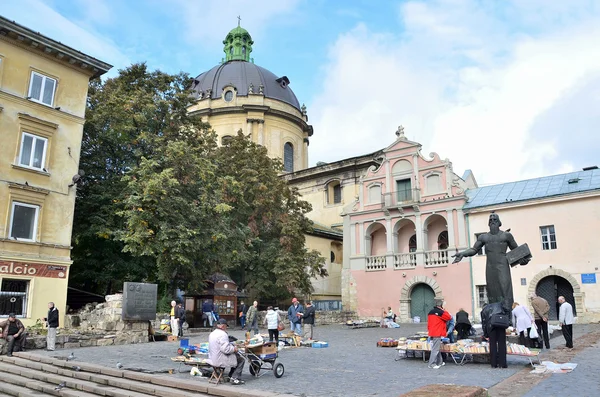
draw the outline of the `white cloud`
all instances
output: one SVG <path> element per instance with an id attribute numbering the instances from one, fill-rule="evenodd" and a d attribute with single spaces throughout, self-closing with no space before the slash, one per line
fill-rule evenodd
<path id="1" fill-rule="evenodd" d="M 369 152 L 386 146 L 393 141 L 397 124 L 404 124 L 408 138 L 423 143 L 425 154 L 434 151 L 452 160 L 457 172 L 471 167 L 480 182 L 487 183 L 520 179 L 579 167 L 576 155 L 553 145 L 556 136 L 566 133 L 562 128 L 550 128 L 543 139 L 531 140 L 533 125 L 548 112 L 569 112 L 575 105 L 557 106 L 568 92 L 593 73 L 600 72 L 600 54 L 597 50 L 597 39 L 600 35 L 600 15 L 583 11 L 582 6 L 550 8 L 533 16 L 544 5 L 534 2 L 521 9 L 518 1 L 504 9 L 488 8 L 476 1 L 442 0 L 427 3 L 416 1 L 403 4 L 400 9 L 400 21 L 405 28 L 402 34 L 379 34 L 362 25 L 340 36 L 330 51 L 321 90 L 309 107 L 316 133 L 311 142 L 311 162 L 336 160 Z M 582 102 L 585 97 L 579 94 L 580 106 L 591 110 L 598 104 Z M 596 126 L 590 123 L 587 134 L 592 135 Z M 596 140 L 595 149 L 600 149 L 600 141 Z"/>
<path id="2" fill-rule="evenodd" d="M 40 0 L 22 0 L 18 2 L 3 2 L 1 13 L 7 18 L 12 19 L 22 25 L 82 52 L 106 62 L 120 67 L 130 64 L 128 57 L 120 51 L 117 45 L 109 39 L 98 34 L 93 33 L 67 19 Z M 111 72 L 116 74 L 116 69 Z"/>

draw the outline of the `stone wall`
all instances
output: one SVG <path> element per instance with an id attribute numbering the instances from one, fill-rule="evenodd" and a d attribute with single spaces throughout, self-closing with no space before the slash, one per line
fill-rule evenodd
<path id="1" fill-rule="evenodd" d="M 315 317 L 315 325 L 322 325 L 345 324 L 349 320 L 355 319 L 357 318 L 355 313 L 350 311 L 317 311 Z M 264 319 L 267 311 L 259 311 L 258 318 L 258 324 L 260 328 L 264 327 Z M 287 311 L 279 310 L 280 316 L 284 323 L 284 324 L 289 325 L 289 321 L 287 315 Z"/>

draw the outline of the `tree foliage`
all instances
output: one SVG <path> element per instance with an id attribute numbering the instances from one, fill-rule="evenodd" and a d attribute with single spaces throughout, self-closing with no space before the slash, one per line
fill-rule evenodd
<path id="1" fill-rule="evenodd" d="M 158 71 L 149 72 L 144 64 L 137 64 L 120 71 L 119 76 L 102 83 L 97 81 L 91 84 L 80 166 L 86 173 L 85 181 L 78 190 L 74 231 L 72 280 L 81 285 L 92 280 L 96 290 L 127 281 L 159 281 L 191 291 L 202 288 L 207 276 L 217 271 L 228 273 L 242 286 L 258 296 L 269 298 L 287 297 L 292 292 L 311 293 L 311 277 L 325 274 L 322 257 L 306 249 L 304 234 L 310 230 L 312 224 L 305 216 L 311 207 L 280 178 L 281 162 L 269 158 L 265 149 L 240 133 L 225 146 L 218 148 L 215 135 L 208 125 L 186 111 L 191 103 L 188 89 L 189 79 L 185 74 L 169 75 Z"/>

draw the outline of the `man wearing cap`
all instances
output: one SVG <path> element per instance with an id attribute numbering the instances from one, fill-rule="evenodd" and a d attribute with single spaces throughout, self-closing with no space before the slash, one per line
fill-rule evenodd
<path id="1" fill-rule="evenodd" d="M 24 351 L 25 341 L 26 343 L 26 337 L 25 328 L 20 320 L 16 319 L 16 315 L 14 313 L 10 313 L 8 318 L 9 319 L 5 321 L 0 323 L 0 328 L 2 328 L 2 338 L 6 339 L 8 343 L 7 350 L 7 356 L 11 357 L 14 349 L 15 343 L 19 346 L 21 351 Z"/>
<path id="2" fill-rule="evenodd" d="M 302 316 L 304 312 L 304 306 L 300 305 L 298 300 L 294 297 L 292 300 L 292 304 L 288 310 L 288 318 L 290 322 L 291 331 L 297 335 L 302 336 L 302 327 L 301 323 L 302 319 Z"/>
<path id="3" fill-rule="evenodd" d="M 243 369 L 245 361 L 244 358 L 237 354 L 238 348 L 229 341 L 229 337 L 227 331 L 228 326 L 226 319 L 219 319 L 216 323 L 216 328 L 209 336 L 209 346 L 208 353 L 210 362 L 213 367 L 230 368 L 229 375 L 231 384 L 236 385 L 244 384 L 245 382 L 240 379 Z"/>
<path id="4" fill-rule="evenodd" d="M 444 302 L 436 298 L 435 302 L 435 306 L 428 314 L 428 334 L 431 340 L 431 351 L 428 368 L 437 369 L 444 365 L 445 365 L 440 351 L 441 345 L 441 338 L 447 336 L 447 328 L 446 323 L 453 317 L 443 308 Z"/>

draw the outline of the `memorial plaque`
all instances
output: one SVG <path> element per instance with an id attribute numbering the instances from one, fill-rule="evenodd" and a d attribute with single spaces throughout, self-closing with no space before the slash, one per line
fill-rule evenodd
<path id="1" fill-rule="evenodd" d="M 122 320 L 137 320 L 144 321 L 156 319 L 157 297 L 157 285 L 153 284 L 126 282 L 125 281 L 123 291 L 123 297 Z"/>

